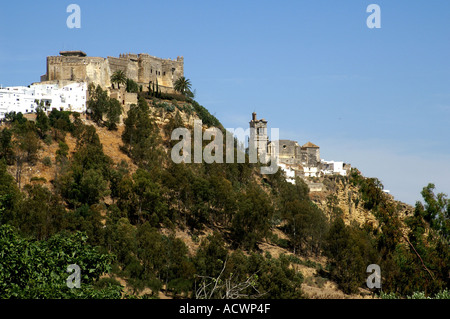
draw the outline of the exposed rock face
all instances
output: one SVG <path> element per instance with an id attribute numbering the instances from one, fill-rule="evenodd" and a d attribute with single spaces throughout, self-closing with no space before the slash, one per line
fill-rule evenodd
<path id="1" fill-rule="evenodd" d="M 334 207 L 338 207 L 342 210 L 344 223 L 348 224 L 355 222 L 360 225 L 368 224 L 375 228 L 379 226 L 378 221 L 371 211 L 364 208 L 364 202 L 358 188 L 350 183 L 344 178 L 333 181 L 329 180 L 324 180 L 324 184 L 327 188 L 321 192 L 310 193 L 311 198 L 327 215 L 330 219 Z M 391 195 L 385 194 L 387 201 L 395 205 L 399 216 L 401 220 L 414 213 L 414 208 L 411 206 L 395 200 Z"/>

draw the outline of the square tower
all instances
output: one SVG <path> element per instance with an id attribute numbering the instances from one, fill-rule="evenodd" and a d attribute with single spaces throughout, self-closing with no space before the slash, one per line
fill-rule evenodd
<path id="1" fill-rule="evenodd" d="M 257 120 L 256 114 L 254 111 L 252 114 L 252 119 L 250 122 L 250 130 L 249 147 L 251 147 L 250 144 L 251 142 L 257 151 L 258 158 L 261 158 L 261 155 L 267 155 L 268 151 L 268 143 L 267 126 L 267 122 L 265 119 Z"/>

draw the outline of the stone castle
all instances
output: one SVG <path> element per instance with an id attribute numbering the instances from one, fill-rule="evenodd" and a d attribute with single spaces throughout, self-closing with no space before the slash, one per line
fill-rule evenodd
<path id="1" fill-rule="evenodd" d="M 165 93 L 169 93 L 173 92 L 174 84 L 176 80 L 184 75 L 184 61 L 183 57 L 179 57 L 175 60 L 158 58 L 145 53 L 137 54 L 122 54 L 118 57 L 88 57 L 84 51 L 61 51 L 59 56 L 47 56 L 47 70 L 45 75 L 41 76 L 41 82 L 47 82 L 51 83 L 60 82 L 72 82 L 70 81 L 92 83 L 99 85 L 105 89 L 110 89 L 112 84 L 110 79 L 113 73 L 119 70 L 123 71 L 127 77 L 138 83 L 146 91 L 150 83 L 158 84 L 160 90 Z"/>

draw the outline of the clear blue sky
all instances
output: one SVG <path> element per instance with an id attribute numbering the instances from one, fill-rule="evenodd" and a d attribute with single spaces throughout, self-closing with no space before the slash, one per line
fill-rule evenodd
<path id="1" fill-rule="evenodd" d="M 435 183 L 439 192 L 450 193 L 450 1 L 364 1 L 360 0 L 224 1 L 74 1 L 3 1 L 0 10 L 0 82 L 3 86 L 26 85 L 37 81 L 45 71 L 45 56 L 58 54 L 59 50 L 82 50 L 91 56 L 118 56 L 121 52 L 146 53 L 164 58 L 185 57 L 185 76 L 190 78 L 197 93 L 197 100 L 219 118 L 225 127 L 247 127 L 253 110 L 269 121 L 269 127 L 280 128 L 280 138 L 297 140 L 301 144 L 311 141 L 321 147 L 322 159 L 347 161 L 360 169 L 365 176 L 378 177 L 396 198 L 411 204 L 420 199 L 420 190 L 429 182 Z M 70 29 L 66 27 L 67 7 L 71 2 L 81 6 L 81 29 Z M 366 8 L 371 2 L 381 6 L 381 29 L 368 29 Z"/>

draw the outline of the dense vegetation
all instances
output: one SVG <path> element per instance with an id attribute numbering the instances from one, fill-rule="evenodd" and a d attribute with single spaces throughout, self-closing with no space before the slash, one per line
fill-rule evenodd
<path id="1" fill-rule="evenodd" d="M 154 120 L 148 102 L 141 97 L 137 105 L 132 105 L 125 118 L 121 149 L 138 168 L 132 172 L 125 161 L 115 163 L 104 152 L 95 126 L 83 124 L 78 114 L 53 110 L 48 116 L 39 110 L 36 122 L 28 121 L 20 113 L 7 115 L 7 123 L 0 132 L 0 296 L 7 298 L 54 298 L 116 298 L 123 296 L 123 287 L 111 277 L 124 278 L 135 294 L 145 292 L 147 297 L 155 297 L 161 289 L 175 297 L 210 298 L 232 297 L 301 298 L 303 277 L 296 269 L 294 259 L 283 254 L 278 258 L 262 253 L 259 247 L 262 241 L 268 241 L 304 258 L 325 255 L 329 261 L 326 269 L 320 269 L 321 275 L 336 281 L 343 292 L 352 293 L 365 286 L 367 264 L 381 265 L 383 292 L 406 296 L 421 291 L 430 296 L 449 287 L 449 203 L 444 194 L 434 195 L 434 185 L 428 185 L 422 192 L 425 204 L 417 203 L 415 213 L 406 220 L 410 232 L 405 235 L 395 206 L 387 200 L 378 180 L 364 178 L 356 170 L 341 182 L 359 186 L 364 207 L 376 216 L 380 224 L 379 228 L 345 224 L 340 209 L 334 207 L 330 219 L 310 200 L 308 186 L 299 178 L 294 185 L 286 181 L 281 171 L 272 175 L 260 176 L 257 164 L 174 164 L 165 149 L 170 146 L 166 136 L 174 128 L 183 124 L 178 111 L 195 112 L 207 126 L 223 126 L 206 109 L 194 101 L 181 109 L 177 103 L 171 104 L 155 100 L 152 105 L 158 110 L 173 113 L 162 132 Z M 38 149 L 57 144 L 55 163 L 47 157 L 46 164 L 54 167 L 55 175 L 50 188 L 33 182 L 22 186 L 21 173 L 24 165 L 34 165 L 38 160 Z M 112 130 L 117 128 L 119 110 L 113 99 L 108 98 L 100 88 L 91 87 L 91 120 Z M 67 265 L 76 263 L 81 267 L 82 287 L 79 291 L 65 287 Z M 195 253 L 191 253 L 185 242 L 175 235 L 176 230 L 186 231 L 200 247 Z M 71 153 L 65 139 L 68 133 L 76 140 L 76 149 Z M 275 228 L 285 233 L 289 240 L 282 240 L 273 235 Z M 136 86 L 117 76 L 117 85 L 125 84 L 133 91 Z M 221 283 L 213 290 L 209 284 L 212 280 Z M 203 231 L 210 231 L 210 235 L 199 240 Z M 109 277 L 99 278 L 108 272 Z"/>

